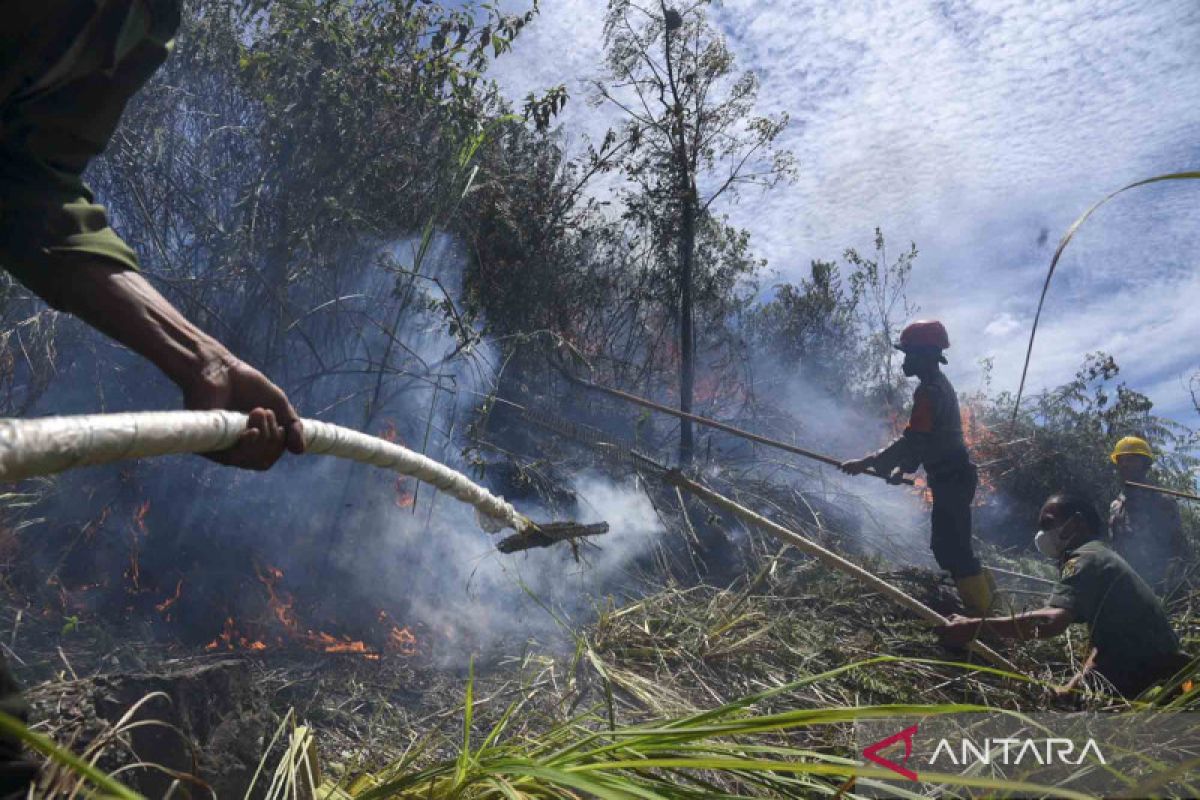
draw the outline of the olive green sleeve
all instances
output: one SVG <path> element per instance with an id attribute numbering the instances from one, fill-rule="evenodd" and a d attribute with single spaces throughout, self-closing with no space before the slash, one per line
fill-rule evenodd
<path id="1" fill-rule="evenodd" d="M 1066 609 L 1072 611 L 1078 621 L 1085 622 L 1094 619 L 1100 600 L 1102 577 L 1100 566 L 1094 557 L 1087 553 L 1080 553 L 1067 560 L 1063 566 L 1060 578 L 1047 601 L 1046 606 Z"/>
<path id="2" fill-rule="evenodd" d="M 80 264 L 100 260 L 121 269 L 138 269 L 135 253 L 111 227 L 104 207 L 96 203 L 81 177 L 90 162 L 104 151 L 128 103 L 168 55 L 180 20 L 180 0 L 90 0 L 84 3 L 61 0 L 14 0 L 15 8 L 5 8 L 0 59 L 0 265 L 54 306 L 61 307 L 61 288 Z"/>
<path id="3" fill-rule="evenodd" d="M 109 226 L 104 207 L 91 202 L 88 195 L 55 206 L 22 210 L 4 216 L 0 223 L 0 266 L 53 307 L 63 309 L 62 295 L 64 286 L 72 280 L 72 273 L 81 263 L 103 261 L 119 269 L 138 269 L 136 254 Z"/>

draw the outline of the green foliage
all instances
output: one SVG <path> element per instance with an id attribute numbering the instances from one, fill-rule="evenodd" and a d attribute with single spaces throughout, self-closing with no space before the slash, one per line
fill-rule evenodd
<path id="1" fill-rule="evenodd" d="M 885 236 L 877 227 L 874 238 L 874 253 L 869 257 L 850 247 L 843 254 L 844 264 L 813 260 L 808 276 L 798 284 L 777 284 L 773 297 L 750 312 L 748 328 L 755 346 L 786 367 L 797 370 L 806 381 L 837 397 L 858 402 L 870 409 L 896 413 L 906 402 L 905 382 L 899 372 L 894 344 L 900 327 L 916 310 L 907 300 L 907 286 L 918 254 L 914 244 L 889 264 Z"/>
<path id="2" fill-rule="evenodd" d="M 1091 498 L 1103 515 L 1122 487 L 1109 455 L 1117 440 L 1131 434 L 1146 439 L 1158 455 L 1152 481 L 1170 488 L 1193 492 L 1198 459 L 1194 455 L 1197 433 L 1179 423 L 1153 414 L 1151 399 L 1119 380 L 1120 369 L 1113 356 L 1099 352 L 1088 355 L 1071 381 L 1031 398 L 1012 419 L 1013 396 L 1004 392 L 996 397 L 976 397 L 970 402 L 980 415 L 977 440 L 972 443 L 976 461 L 984 465 L 986 476 L 998 499 L 996 508 L 982 516 L 985 527 L 992 528 L 991 537 L 1025 546 L 1040 503 L 1053 492 L 1064 490 L 1078 491 Z M 1196 532 L 1194 519 L 1189 526 L 1195 539 Z"/>
<path id="3" fill-rule="evenodd" d="M 524 115 L 525 119 L 533 122 L 537 131 L 542 132 L 548 129 L 553 118 L 559 114 L 564 108 L 568 98 L 568 93 L 565 85 L 560 84 L 547 90 L 540 98 L 533 93 L 527 95 L 524 106 Z"/>
<path id="4" fill-rule="evenodd" d="M 858 340 L 857 311 L 861 296 L 857 285 L 848 291 L 836 262 L 812 261 L 809 276 L 797 284 L 777 284 L 773 298 L 756 309 L 750 319 L 751 329 L 756 341 L 773 357 L 789 367 L 800 366 L 808 378 L 831 390 L 844 383 L 844 372 L 855 357 L 855 345 Z"/>
<path id="5" fill-rule="evenodd" d="M 852 777 L 886 796 L 909 796 L 903 789 L 891 787 L 887 770 L 859 765 L 856 760 L 814 750 L 796 736 L 806 731 L 862 720 L 906 715 L 985 711 L 986 707 L 960 704 L 864 706 L 800 709 L 758 714 L 748 709 L 779 694 L 858 670 L 868 671 L 891 659 L 875 659 L 850 664 L 708 710 L 670 719 L 611 729 L 597 712 L 587 712 L 537 734 L 507 735 L 525 709 L 523 700 L 508 707 L 477 749 L 465 740 L 455 757 L 419 766 L 438 745 L 437 739 L 419 743 L 400 761 L 384 772 L 357 776 L 347 789 L 334 789 L 331 796 L 369 800 L 400 798 L 495 800 L 517 798 L 575 798 L 581 795 L 616 800 L 639 798 L 687 799 L 714 798 L 784 798 L 821 795 L 859 796 L 845 793 Z M 971 776 L 935 776 L 953 785 L 1057 793 L 1049 787 Z M 471 693 L 473 681 L 468 681 L 463 725 L 471 725 Z"/>
<path id="6" fill-rule="evenodd" d="M 722 35 L 708 22 L 703 2 L 678 10 L 662 6 L 651 12 L 627 0 L 610 0 L 604 28 L 608 79 L 593 83 L 597 100 L 619 109 L 623 116 L 617 133 L 606 136 L 605 145 L 620 141 L 593 166 L 600 171 L 618 170 L 629 186 L 622 190 L 623 217 L 650 237 L 652 253 L 672 300 L 667 307 L 678 329 L 678 352 L 670 359 L 678 364 L 680 409 L 693 409 L 699 348 L 696 331 L 705 327 L 697 314 L 699 288 L 719 264 L 706 260 L 700 244 L 715 201 L 750 186 L 769 188 L 794 175 L 793 159 L 775 144 L 788 123 L 788 116 L 755 116 L 758 82 L 754 72 L 733 73 L 734 59 Z M 690 421 L 680 423 L 680 460 L 689 463 L 695 447 Z"/>
<path id="7" fill-rule="evenodd" d="M 446 272 L 461 259 L 455 232 L 488 140 L 499 126 L 516 126 L 483 74 L 498 45 L 503 49 L 532 17 L 488 4 L 386 0 L 252 4 L 236 0 L 186 4 L 175 51 L 131 103 L 107 152 L 89 168 L 88 179 L 118 230 L 137 252 L 144 272 L 190 319 L 282 385 L 301 412 L 368 426 L 385 403 L 419 405 L 406 388 L 444 388 L 444 365 L 414 350 L 411 332 L 450 327 L 456 339 L 445 358 L 473 355 L 479 328 L 456 302 L 459 289 L 420 272 L 431 245 Z M 2 282 L 0 289 L 0 404 L 5 414 L 23 414 L 53 380 L 55 393 L 38 413 L 65 409 L 172 407 L 179 396 L 149 365 L 127 350 L 100 344 L 100 335 Z M 3 557 L 22 557 L 11 578 L 32 596 L 51 592 L 31 564 L 53 563 L 61 551 L 83 560 L 85 549 L 66 544 L 57 517 L 48 535 L 4 537 Z M 32 511 L 0 501 L 5 533 L 29 523 Z M 95 514 L 97 506 L 63 502 L 59 496 L 56 512 Z M 193 479 L 204 467 L 200 460 L 181 466 L 180 480 Z M 421 422 L 410 420 L 402 435 L 421 443 Z M 112 539 L 96 543 L 97 554 L 124 546 Z M 190 536 L 203 537 L 210 529 L 193 518 Z"/>
<path id="8" fill-rule="evenodd" d="M 614 136 L 625 145 L 606 159 L 606 169 L 618 169 L 654 203 L 680 203 L 679 186 L 712 174 L 712 186 L 697 186 L 699 209 L 706 210 L 718 197 L 753 186 L 767 189 L 795 175 L 794 158 L 775 144 L 789 122 L 788 115 L 768 116 L 756 114 L 758 79 L 753 71 L 735 72 L 735 60 L 724 38 L 708 21 L 704 2 L 676 11 L 679 25 L 669 30 L 655 8 L 649 12 L 626 0 L 610 0 L 604 28 L 608 80 L 594 82 L 596 98 L 624 112 L 624 118 Z M 646 211 L 656 218 L 665 215 Z"/>
<path id="9" fill-rule="evenodd" d="M 689 341 L 714 385 L 721 385 L 746 362 L 737 320 L 748 308 L 753 280 L 765 263 L 752 253 L 749 236 L 712 211 L 712 202 L 751 186 L 770 187 L 794 174 L 790 156 L 774 147 L 787 118 L 754 117 L 757 84 L 752 73 L 737 74 L 725 42 L 708 23 L 702 5 L 680 12 L 680 27 L 664 39 L 662 20 L 623 3 L 612 3 L 606 28 L 608 79 L 595 85 L 595 100 L 614 103 L 626 111 L 620 124 L 576 159 L 568 159 L 555 138 L 543 131 L 566 97 L 560 86 L 540 100 L 530 96 L 524 111 L 536 130 L 510 125 L 489 149 L 467 223 L 475 257 L 469 283 L 469 305 L 507 345 L 517 375 L 561 359 L 564 344 L 606 380 L 646 387 L 678 387 Z M 615 201 L 597 199 L 590 190 L 596 180 L 610 174 L 621 177 Z M 636 107 L 623 105 L 629 90 L 639 97 Z M 683 336 L 685 321 L 695 329 L 692 337 Z"/>
<path id="10" fill-rule="evenodd" d="M 875 228 L 873 258 L 862 256 L 853 248 L 847 250 L 843 256 L 852 271 L 849 279 L 854 291 L 862 298 L 858 320 L 862 336 L 862 352 L 857 360 L 861 370 L 854 381 L 868 397 L 893 411 L 905 403 L 905 382 L 898 370 L 899 357 L 894 347 L 901 326 L 910 321 L 917 308 L 908 302 L 907 287 L 917 254 L 916 244 L 912 244 L 889 264 L 887 260 L 886 242 L 881 229 Z"/>
<path id="11" fill-rule="evenodd" d="M 54 743 L 48 736 L 29 730 L 20 720 L 0 711 L 0 733 L 6 740 L 22 742 L 29 749 L 45 756 L 53 763 L 63 767 L 81 778 L 80 784 L 72 794 L 77 794 L 85 788 L 83 784 L 90 784 L 94 789 L 90 796 L 123 800 L 142 800 L 141 796 L 98 768 L 91 762 Z"/>
<path id="12" fill-rule="evenodd" d="M 502 126 L 517 127 L 483 74 L 498 48 L 503 52 L 536 13 L 536 4 L 517 15 L 488 3 L 442 5 L 421 0 L 306 1 L 264 5 L 235 0 L 188 5 L 175 52 L 131 104 L 110 149 L 89 172 L 90 181 L 111 211 L 117 228 L 139 254 L 143 267 L 189 317 L 284 385 L 299 407 L 315 410 L 337 402 L 338 382 L 357 374 L 362 382 L 339 395 L 365 398 L 366 419 L 397 389 L 389 383 L 424 371 L 427 365 L 396 344 L 397 321 L 440 316 L 461 344 L 455 355 L 470 352 L 477 339 L 474 322 L 448 299 L 459 291 L 417 274 L 432 241 L 445 246 L 444 232 L 461 230 L 463 193 L 488 150 L 479 144 Z M 125 380 L 99 390 L 117 398 L 139 382 Z M 390 243 L 417 238 L 410 254 Z"/>

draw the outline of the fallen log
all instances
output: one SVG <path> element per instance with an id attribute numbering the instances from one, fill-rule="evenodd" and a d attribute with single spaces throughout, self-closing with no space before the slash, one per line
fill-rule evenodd
<path id="1" fill-rule="evenodd" d="M 0 482 L 50 475 L 79 467 L 147 457 L 220 451 L 233 446 L 247 426 L 247 415 L 228 411 L 171 411 L 51 417 L 28 419 L 0 419 Z M 393 442 L 317 420 L 306 419 L 301 421 L 307 454 L 327 455 L 384 468 L 420 480 L 475 508 L 480 526 L 493 534 L 507 527 L 518 533 L 506 540 L 511 548 L 521 549 L 513 539 L 542 533 L 541 542 L 556 535 L 561 539 L 593 534 L 574 532 L 575 523 L 552 523 L 550 534 L 506 502 L 458 471 Z"/>
<path id="2" fill-rule="evenodd" d="M 676 409 L 614 388 L 608 387 L 574 376 L 568 376 L 570 380 L 586 388 L 606 394 L 646 408 L 664 413 L 702 425 L 767 446 L 778 449 L 832 466 L 840 466 L 842 461 L 836 458 L 784 442 L 753 433 L 712 419 Z M 891 482 L 889 476 L 869 469 L 862 474 Z M 915 480 L 910 477 L 903 477 L 900 482 L 910 486 L 915 485 Z"/>
<path id="3" fill-rule="evenodd" d="M 752 510 L 687 477 L 678 470 L 668 469 L 647 457 L 640 455 L 640 460 L 660 473 L 668 483 L 691 493 L 709 503 L 770 534 L 783 543 L 790 545 L 815 558 L 824 564 L 849 576 L 885 596 L 934 625 L 944 625 L 949 621 L 939 613 L 897 587 L 839 555 L 794 531 L 783 527 Z M 969 645 L 969 649 L 996 665 L 1015 674 L 1022 674 L 1017 666 L 982 642 L 974 641 Z"/>

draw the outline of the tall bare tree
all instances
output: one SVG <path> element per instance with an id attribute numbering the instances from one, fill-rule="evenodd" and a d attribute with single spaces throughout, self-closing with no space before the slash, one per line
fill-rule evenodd
<path id="1" fill-rule="evenodd" d="M 619 109 L 623 120 L 601 148 L 604 168 L 618 170 L 630 181 L 625 192 L 626 215 L 653 233 L 666 279 L 671 281 L 678 335 L 680 410 L 692 411 L 696 365 L 695 287 L 707 265 L 697 262 L 697 234 L 718 198 L 728 199 L 747 186 L 769 188 L 795 174 L 792 154 L 777 147 L 777 139 L 788 124 L 788 115 L 755 115 L 759 81 L 753 71 L 735 73 L 735 60 L 723 36 L 708 20 L 705 0 L 677 9 L 660 3 L 643 5 L 631 0 L 610 0 L 604 30 L 608 76 L 594 83 L 596 100 Z M 680 462 L 690 463 L 694 449 L 692 426 L 686 421 L 681 424 Z"/>

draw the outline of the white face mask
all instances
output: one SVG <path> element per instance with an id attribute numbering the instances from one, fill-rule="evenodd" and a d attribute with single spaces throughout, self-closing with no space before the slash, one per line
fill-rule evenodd
<path id="1" fill-rule="evenodd" d="M 1066 548 L 1066 542 L 1063 536 L 1064 531 L 1070 520 L 1051 530 L 1038 530 L 1034 538 L 1035 547 L 1045 556 L 1056 559 L 1061 557 Z"/>

